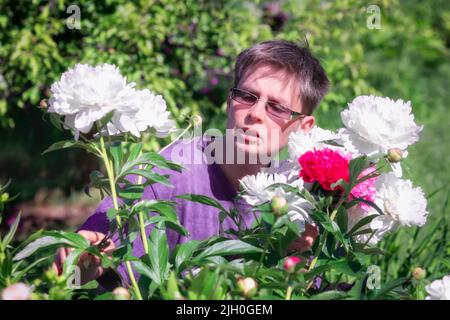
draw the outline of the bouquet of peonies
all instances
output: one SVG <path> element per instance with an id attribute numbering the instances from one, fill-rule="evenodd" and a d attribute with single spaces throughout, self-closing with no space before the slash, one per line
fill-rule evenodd
<path id="1" fill-rule="evenodd" d="M 289 157 L 278 166 L 241 179 L 242 197 L 251 205 L 255 220 L 251 228 L 242 228 L 240 213 L 233 209 L 227 210 L 218 202 L 202 195 L 186 194 L 178 197 L 215 207 L 221 224 L 227 216 L 236 223 L 236 229 L 222 230 L 219 235 L 202 241 L 188 241 L 169 251 L 166 232 L 167 227 L 187 237 L 188 233 L 178 220 L 174 201 L 142 200 L 145 186 L 156 183 L 171 185 L 167 176 L 154 172 L 155 167 L 180 171 L 181 166 L 165 159 L 157 152 L 144 152 L 141 140 L 144 132 L 151 132 L 157 137 L 166 136 L 175 129 L 163 98 L 147 90 L 136 90 L 133 83 L 128 83 L 115 66 L 106 64 L 94 67 L 80 64 L 66 72 L 51 88 L 52 95 L 48 108 L 45 102 L 40 105 L 57 128 L 70 130 L 74 138 L 53 144 L 46 152 L 73 147 L 82 148 L 103 160 L 106 173 L 95 171 L 91 174 L 90 188 L 98 188 L 102 195 L 112 198 L 113 208 L 107 212 L 111 231 L 99 244 L 92 244 L 79 234 L 61 231 L 38 231 L 15 249 L 10 244 L 18 224 L 17 220 L 6 237 L 0 240 L 0 287 L 3 299 L 18 297 L 22 299 L 74 299 L 78 298 L 105 299 L 298 299 L 368 299 L 421 297 L 417 292 L 428 293 L 427 299 L 444 299 L 449 297 L 448 276 L 424 287 L 424 270 L 415 270 L 411 276 L 397 279 L 382 284 L 369 273 L 371 256 L 386 254 L 375 246 L 379 240 L 401 227 L 423 226 L 427 218 L 426 200 L 421 189 L 402 177 L 401 160 L 407 156 L 407 148 L 419 140 L 420 127 L 415 124 L 409 103 L 371 96 L 358 96 L 341 114 L 344 127 L 336 132 L 315 128 L 306 133 L 300 132 L 291 135 L 288 143 Z M 124 264 L 129 284 L 126 288 L 118 287 L 98 297 L 98 284 L 94 281 L 81 287 L 68 285 L 82 256 L 87 253 L 99 258 L 103 267 L 113 270 Z M 21 263 L 39 252 L 59 247 L 72 248 L 59 275 L 51 268 L 36 279 L 27 278 L 28 272 L 47 259 L 41 257 L 23 268 Z M 318 235 L 310 251 L 297 253 L 289 247 L 304 231 L 315 227 Z M 107 254 L 103 249 L 113 234 L 118 234 L 119 244 L 114 252 Z M 144 256 L 133 256 L 133 242 L 139 236 L 144 246 Z M 145 229 L 149 224 L 155 226 L 148 238 Z M 194 120 L 185 130 L 196 125 Z"/>
<path id="2" fill-rule="evenodd" d="M 422 127 L 416 125 L 409 103 L 373 96 L 359 96 L 340 114 L 344 127 L 334 132 L 316 127 L 307 133 L 300 132 L 291 134 L 288 145 L 289 158 L 278 167 L 259 173 L 255 176 L 246 176 L 240 181 L 244 192 L 243 196 L 250 205 L 260 205 L 276 198 L 276 204 L 285 203 L 287 214 L 304 229 L 305 222 L 319 226 L 325 220 L 328 228 L 339 229 L 343 234 L 354 235 L 348 241 L 375 245 L 388 231 L 394 231 L 400 226 L 423 226 L 427 218 L 426 199 L 420 187 L 414 187 L 410 180 L 402 179 L 401 160 L 407 156 L 407 147 L 418 141 Z M 329 210 L 329 218 L 317 217 L 321 213 L 325 215 L 324 209 Z M 339 226 L 333 221 L 339 217 L 344 224 Z M 330 201 L 331 206 L 324 206 L 326 198 Z"/>
<path id="3" fill-rule="evenodd" d="M 299 132 L 291 134 L 288 145 L 289 157 L 276 168 L 271 168 L 254 176 L 247 176 L 240 180 L 243 191 L 243 197 L 248 203 L 261 209 L 263 213 L 268 211 L 284 214 L 299 226 L 299 233 L 303 232 L 308 224 L 319 229 L 319 234 L 307 270 L 312 272 L 315 267 L 326 266 L 342 259 L 348 262 L 360 264 L 361 254 L 383 254 L 375 246 L 384 236 L 400 227 L 423 226 L 427 218 L 427 202 L 421 187 L 414 187 L 410 180 L 402 179 L 401 160 L 407 156 L 407 148 L 418 140 L 422 127 L 416 125 L 409 102 L 373 96 L 358 96 L 340 113 L 344 127 L 334 132 L 316 127 L 307 133 Z"/>

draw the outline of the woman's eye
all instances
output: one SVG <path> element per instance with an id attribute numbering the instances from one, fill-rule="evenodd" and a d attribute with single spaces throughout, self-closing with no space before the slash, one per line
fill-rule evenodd
<path id="1" fill-rule="evenodd" d="M 242 95 L 242 99 L 246 100 L 244 101 L 252 102 L 254 101 L 254 97 L 248 94 L 243 93 L 245 94 Z"/>
<path id="2" fill-rule="evenodd" d="M 286 110 L 282 107 L 279 105 L 275 103 L 270 103 L 268 104 L 271 109 L 276 112 L 281 113 L 286 113 Z"/>

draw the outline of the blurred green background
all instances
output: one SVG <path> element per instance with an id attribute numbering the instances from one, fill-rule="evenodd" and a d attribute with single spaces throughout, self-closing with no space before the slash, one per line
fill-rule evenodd
<path id="1" fill-rule="evenodd" d="M 9 193 L 21 193 L 10 207 L 17 211 L 21 204 L 58 203 L 68 207 L 82 202 L 89 204 L 80 215 L 89 213 L 98 199 L 89 200 L 82 192 L 90 171 L 101 165 L 82 151 L 70 150 L 40 156 L 47 146 L 68 136 L 53 128 L 37 107 L 41 99 L 48 98 L 50 85 L 68 68 L 79 62 L 94 64 L 107 62 L 117 64 L 128 79 L 136 82 L 138 88 L 148 88 L 164 96 L 179 126 L 183 127 L 192 113 L 200 113 L 204 119 L 203 128 L 213 127 L 223 129 L 225 121 L 225 102 L 227 91 L 231 84 L 234 59 L 240 51 L 260 41 L 277 38 L 309 43 L 311 50 L 322 61 L 331 81 L 331 89 L 316 113 L 319 125 L 333 129 L 340 126 L 339 112 L 357 95 L 374 94 L 411 100 L 417 122 L 424 125 L 421 141 L 409 149 L 407 176 L 429 194 L 440 189 L 429 201 L 430 223 L 424 230 L 424 237 L 437 237 L 446 244 L 449 224 L 447 203 L 449 195 L 450 170 L 449 103 L 449 78 L 450 6 L 447 0 L 426 1 L 414 0 L 355 1 L 351 0 L 323 1 L 308 0 L 264 1 L 202 1 L 198 0 L 128 1 L 77 1 L 80 11 L 80 29 L 69 29 L 67 20 L 74 12 L 66 12 L 72 1 L 0 0 L 0 184 L 12 179 Z M 437 221 L 441 233 L 426 232 Z M 156 148 L 167 141 L 149 141 L 149 148 Z M 395 242 L 400 249 L 402 242 L 417 238 L 405 237 Z M 448 246 L 444 245 L 444 256 L 450 254 Z M 65 221 L 61 221 L 61 227 L 70 228 Z M 378 21 L 380 28 L 372 28 Z M 407 236 L 416 230 L 407 230 Z"/>

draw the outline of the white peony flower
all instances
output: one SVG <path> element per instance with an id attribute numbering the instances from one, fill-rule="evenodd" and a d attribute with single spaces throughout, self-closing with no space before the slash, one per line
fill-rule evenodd
<path id="1" fill-rule="evenodd" d="M 287 177 L 283 175 L 279 174 L 268 174 L 264 172 L 260 172 L 255 175 L 248 175 L 239 180 L 241 186 L 245 194 L 243 197 L 249 205 L 255 206 L 259 205 L 271 200 L 273 196 L 274 190 L 266 190 L 267 187 L 276 183 L 287 183 Z"/>
<path id="2" fill-rule="evenodd" d="M 397 225 L 410 226 L 414 225 L 419 226 L 425 225 L 428 213 L 426 208 L 427 202 L 422 189 L 419 187 L 414 188 L 411 181 L 398 178 L 394 173 L 384 173 L 379 176 L 375 184 L 377 191 L 374 202 L 384 211 L 386 217 L 385 224 L 390 224 L 394 229 Z"/>
<path id="3" fill-rule="evenodd" d="M 153 127 L 158 137 L 164 137 L 173 130 L 175 122 L 169 118 L 170 114 L 167 110 L 166 104 L 162 96 L 153 94 L 150 90 L 134 90 L 134 83 L 127 84 L 126 80 L 120 73 L 118 68 L 113 65 L 105 64 L 94 67 L 78 63 L 74 68 L 63 73 L 60 80 L 51 86 L 52 96 L 49 101 L 50 106 L 48 111 L 56 113 L 65 117 L 64 122 L 66 127 L 75 130 L 75 138 L 78 139 L 79 132 L 86 133 L 90 131 L 94 123 L 109 113 L 113 112 L 112 120 L 107 124 L 108 134 L 115 135 L 128 132 L 139 138 L 141 132 Z M 107 134 L 104 129 L 101 134 Z"/>
<path id="4" fill-rule="evenodd" d="M 120 73 L 118 68 L 110 64 L 105 64 L 93 67 L 85 64 L 77 64 L 74 68 L 70 69 L 62 74 L 61 79 L 51 86 L 52 97 L 49 100 L 49 111 L 66 117 L 64 118 L 66 128 L 74 129 L 77 136 L 79 132 L 86 133 L 90 131 L 95 121 L 99 120 L 113 110 L 126 110 L 130 108 L 130 98 L 135 94 L 134 83 L 127 84 L 126 80 Z"/>
<path id="5" fill-rule="evenodd" d="M 129 132 L 138 138 L 141 132 L 151 128 L 155 129 L 157 137 L 166 137 L 174 128 L 175 122 L 169 118 L 171 114 L 167 111 L 167 107 L 165 102 L 161 95 L 154 95 L 149 89 L 143 89 L 145 90 L 136 91 L 132 97 L 130 103 L 133 108 L 118 110 L 114 115 L 107 127 L 110 135 Z"/>
<path id="6" fill-rule="evenodd" d="M 427 290 L 428 295 L 425 300 L 450 300 L 450 275 L 446 275 L 442 279 L 433 281 L 433 282 L 425 287 L 426 292 Z"/>
<path id="7" fill-rule="evenodd" d="M 419 140 L 419 134 L 423 127 L 416 125 L 412 111 L 410 102 L 405 102 L 400 99 L 396 101 L 387 98 L 372 96 L 359 96 L 349 103 L 348 108 L 341 112 L 341 118 L 345 127 L 338 132 L 342 138 L 345 148 L 354 154 L 359 155 L 365 154 L 370 156 L 379 153 L 386 154 L 389 149 L 396 148 L 403 150 Z"/>
<path id="8" fill-rule="evenodd" d="M 383 237 L 386 233 L 392 230 L 394 226 L 394 221 L 389 217 L 384 215 L 380 215 L 376 210 L 372 208 L 368 211 L 363 209 L 358 204 L 348 209 L 348 228 L 349 232 L 361 219 L 370 215 L 378 215 L 367 225 L 361 227 L 355 231 L 360 231 L 368 228 L 372 229 L 373 233 L 362 234 L 355 236 L 355 240 L 360 243 L 366 243 L 366 242 L 370 245 L 374 245 L 378 243 Z"/>
<path id="9" fill-rule="evenodd" d="M 252 206 L 256 206 L 271 201 L 274 196 L 281 196 L 285 198 L 288 204 L 287 214 L 291 220 L 299 225 L 301 231 L 305 230 L 305 222 L 313 223 L 308 215 L 314 207 L 310 202 L 294 193 L 285 191 L 282 187 L 278 187 L 271 189 L 266 188 L 277 183 L 281 183 L 288 184 L 301 190 L 304 188 L 302 179 L 298 179 L 294 182 L 288 183 L 288 178 L 281 174 L 269 174 L 265 172 L 260 172 L 255 175 L 249 175 L 240 179 L 240 184 L 244 192 L 243 198 Z"/>
<path id="10" fill-rule="evenodd" d="M 322 129 L 316 126 L 307 133 L 300 131 L 294 132 L 290 134 L 288 144 L 288 148 L 290 159 L 298 163 L 298 158 L 302 155 L 308 151 L 312 151 L 315 149 L 320 150 L 324 148 L 337 149 L 340 148 L 325 142 L 328 141 L 338 140 L 339 136 L 331 131 Z"/>

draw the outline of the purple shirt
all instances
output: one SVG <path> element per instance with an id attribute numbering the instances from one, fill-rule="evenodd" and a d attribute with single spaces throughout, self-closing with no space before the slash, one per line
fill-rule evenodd
<path id="1" fill-rule="evenodd" d="M 155 169 L 159 174 L 170 174 L 170 178 L 173 188 L 168 187 L 161 184 L 154 184 L 146 187 L 143 194 L 142 199 L 147 200 L 153 199 L 166 200 L 172 200 L 177 202 L 176 208 L 179 220 L 190 234 L 190 238 L 182 236 L 173 230 L 167 229 L 168 244 L 171 252 L 177 244 L 184 243 L 190 240 L 203 240 L 219 234 L 219 210 L 213 207 L 177 198 L 175 196 L 188 193 L 200 194 L 218 200 L 226 210 L 234 207 L 243 216 L 244 228 L 249 228 L 253 221 L 253 214 L 249 211 L 250 207 L 243 199 L 237 197 L 237 193 L 217 164 L 207 164 L 205 159 L 198 161 L 204 154 L 207 141 L 198 138 L 193 140 L 178 142 L 161 152 L 165 158 L 181 164 L 184 168 L 181 173 L 169 170 Z M 104 199 L 100 205 L 79 229 L 107 233 L 109 229 L 109 222 L 105 213 L 114 206 L 110 197 Z M 140 258 L 144 253 L 141 238 L 138 236 L 133 244 L 133 255 Z M 238 229 L 233 221 L 227 217 L 223 224 L 223 230 Z M 124 279 L 128 279 L 123 264 L 118 270 Z M 148 237 L 154 226 L 147 226 L 146 231 Z M 117 246 L 120 243 L 116 234 L 112 238 Z M 179 161 L 181 149 L 183 161 Z M 193 164 L 195 158 L 199 164 Z"/>

